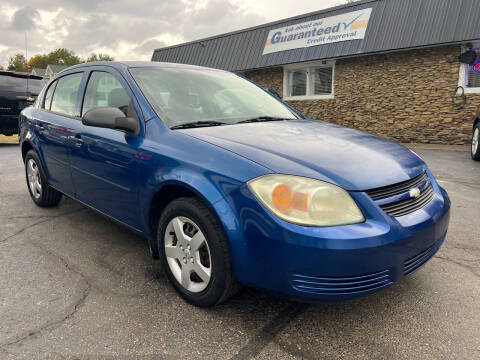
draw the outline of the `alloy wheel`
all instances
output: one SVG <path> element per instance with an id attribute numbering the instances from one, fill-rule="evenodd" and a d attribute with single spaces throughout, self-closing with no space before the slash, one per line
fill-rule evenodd
<path id="1" fill-rule="evenodd" d="M 476 127 L 473 135 L 472 142 L 472 153 L 474 156 L 477 152 L 479 144 L 480 138 L 479 128 L 477 127 Z"/>
<path id="2" fill-rule="evenodd" d="M 30 158 L 27 163 L 27 174 L 29 187 L 33 196 L 35 199 L 39 199 L 41 197 L 42 193 L 42 189 L 40 173 L 38 166 L 34 160 Z"/>
<path id="3" fill-rule="evenodd" d="M 172 219 L 168 224 L 165 233 L 165 253 L 170 270 L 179 284 L 188 291 L 196 293 L 200 292 L 206 289 L 210 281 L 212 268 L 210 251 L 207 240 L 198 226 L 190 219 L 178 216 Z"/>

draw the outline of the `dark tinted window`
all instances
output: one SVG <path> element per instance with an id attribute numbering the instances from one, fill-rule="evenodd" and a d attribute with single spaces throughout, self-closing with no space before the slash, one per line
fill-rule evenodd
<path id="1" fill-rule="evenodd" d="M 86 113 L 88 110 L 99 107 L 117 107 L 127 115 L 130 102 L 130 98 L 121 84 L 111 73 L 95 71 L 91 73 L 85 94 L 82 110 L 82 115 Z"/>
<path id="2" fill-rule="evenodd" d="M 41 91 L 43 88 L 43 87 L 45 84 L 44 80 L 30 79 L 28 79 L 28 91 L 33 94 L 36 95 L 38 95 Z"/>
<path id="3" fill-rule="evenodd" d="M 23 92 L 23 93 L 27 91 L 27 78 L 19 77 L 15 77 L 7 75 L 0 75 L 0 90 L 2 91 L 17 92 Z"/>
<path id="4" fill-rule="evenodd" d="M 53 94 L 54 91 L 57 83 L 57 81 L 54 81 L 49 87 L 45 95 L 43 107 L 45 109 L 50 110 L 51 102 Z"/>
<path id="5" fill-rule="evenodd" d="M 82 79 L 83 73 L 75 73 L 77 74 L 68 75 L 63 77 L 59 79 L 53 97 L 51 105 L 51 111 L 70 116 L 75 116 L 75 106 L 79 88 Z"/>

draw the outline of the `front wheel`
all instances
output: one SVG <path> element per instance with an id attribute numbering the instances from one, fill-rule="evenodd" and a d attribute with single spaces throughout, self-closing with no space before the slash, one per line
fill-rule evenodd
<path id="1" fill-rule="evenodd" d="M 41 207 L 49 207 L 58 205 L 62 197 L 62 194 L 48 185 L 43 169 L 41 167 L 39 159 L 36 153 L 32 150 L 29 150 L 25 158 L 25 167 L 27 184 L 31 197 L 35 204 Z"/>
<path id="2" fill-rule="evenodd" d="M 480 123 L 475 126 L 473 133 L 472 139 L 471 154 L 473 160 L 480 161 Z"/>
<path id="3" fill-rule="evenodd" d="M 232 273 L 230 257 L 226 239 L 222 228 L 218 220 L 211 210 L 198 199 L 194 198 L 180 198 L 170 203 L 165 209 L 160 217 L 158 226 L 157 239 L 162 261 L 168 278 L 184 299 L 196 306 L 205 307 L 216 305 L 226 300 L 235 293 L 238 287 Z"/>

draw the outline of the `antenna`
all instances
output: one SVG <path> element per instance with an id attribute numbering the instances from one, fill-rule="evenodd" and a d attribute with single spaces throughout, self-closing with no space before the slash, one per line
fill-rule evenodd
<path id="1" fill-rule="evenodd" d="M 28 73 L 28 47 L 27 36 L 27 32 L 25 32 L 25 64 L 26 70 Z"/>

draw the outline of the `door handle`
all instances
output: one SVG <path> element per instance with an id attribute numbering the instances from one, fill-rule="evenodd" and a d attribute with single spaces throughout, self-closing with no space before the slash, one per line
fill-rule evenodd
<path id="1" fill-rule="evenodd" d="M 77 148 L 80 148 L 84 143 L 83 139 L 78 135 L 74 136 L 70 136 L 70 140 L 73 146 Z"/>

